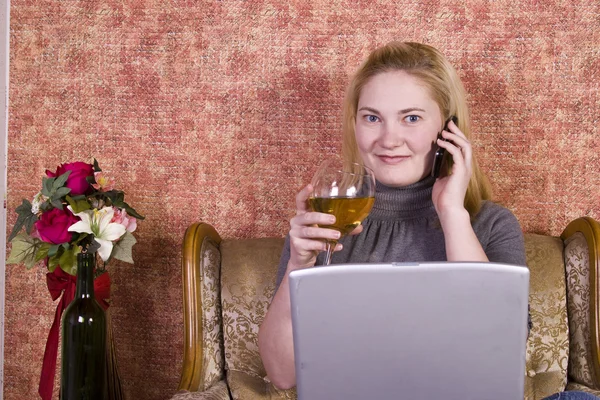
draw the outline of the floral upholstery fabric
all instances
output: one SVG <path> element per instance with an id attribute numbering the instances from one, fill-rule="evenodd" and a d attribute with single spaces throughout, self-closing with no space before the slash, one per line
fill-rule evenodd
<path id="1" fill-rule="evenodd" d="M 576 383 L 577 382 L 569 382 L 567 385 L 566 390 L 573 391 L 581 391 L 590 393 L 598 397 L 600 397 L 600 390 L 592 389 L 584 385 Z"/>
<path id="2" fill-rule="evenodd" d="M 225 381 L 220 381 L 216 383 L 216 384 L 204 391 L 198 392 L 180 391 L 175 394 L 170 400 L 229 400 L 230 398 L 228 389 Z"/>
<path id="3" fill-rule="evenodd" d="M 245 240 L 225 241 L 221 243 L 222 260 L 221 287 L 225 356 L 228 381 L 233 399 L 264 398 L 286 398 L 287 392 L 276 390 L 265 378 L 266 374 L 258 352 L 258 329 L 266 313 L 269 304 L 274 294 L 276 271 L 283 244 L 283 239 L 249 239 Z"/>
<path id="4" fill-rule="evenodd" d="M 565 270 L 563 259 L 563 243 L 561 239 L 542 235 L 525 234 L 525 242 L 527 261 L 530 272 L 530 292 L 529 296 L 531 316 L 533 324 L 527 344 L 525 398 L 534 400 L 543 398 L 557 392 L 564 390 L 567 380 L 568 350 L 568 333 L 566 299 Z"/>
<path id="5" fill-rule="evenodd" d="M 590 313 L 590 280 L 589 250 L 583 234 L 577 232 L 567 240 L 565 247 L 565 256 L 568 293 L 570 341 L 570 353 L 568 369 L 569 379 L 593 389 L 600 390 L 600 385 L 598 381 L 598 377 L 594 377 L 593 365 L 591 360 Z"/>
<path id="6" fill-rule="evenodd" d="M 256 400 L 271 399 L 275 400 L 292 399 L 296 399 L 297 397 L 295 389 L 287 390 L 279 390 L 266 379 L 261 378 L 239 371 L 229 371 L 228 376 L 228 383 L 229 383 L 233 399 L 240 400 L 251 399 Z"/>
<path id="7" fill-rule="evenodd" d="M 222 320 L 220 289 L 221 255 L 219 248 L 213 241 L 207 238 L 202 244 L 201 252 L 202 262 L 201 283 L 202 319 L 203 323 L 202 330 L 202 352 L 203 358 L 202 362 L 204 375 L 201 379 L 199 390 L 204 390 L 212 386 L 217 382 L 223 379 L 224 363 Z"/>

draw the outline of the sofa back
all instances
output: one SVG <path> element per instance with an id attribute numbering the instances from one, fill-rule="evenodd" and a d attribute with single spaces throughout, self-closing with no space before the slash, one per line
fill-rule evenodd
<path id="1" fill-rule="evenodd" d="M 259 355 L 257 341 L 258 329 L 266 313 L 270 301 L 274 293 L 277 268 L 284 239 L 261 239 L 225 240 L 221 241 L 221 297 L 225 363 L 228 381 L 234 398 L 293 397 L 290 391 L 280 392 L 273 388 L 265 378 L 266 374 Z M 565 268 L 563 258 L 563 243 L 561 239 L 542 235 L 526 234 L 525 239 L 528 265 L 530 269 L 530 303 L 533 325 L 527 345 L 526 386 L 526 397 L 536 399 L 563 390 L 566 383 L 566 372 L 568 361 L 568 342 L 565 276 Z"/>
<path id="2" fill-rule="evenodd" d="M 527 344 L 526 379 L 525 392 L 526 398 L 540 399 L 562 390 L 566 387 L 569 346 L 566 295 L 565 268 L 563 254 L 564 246 L 563 241 L 559 238 L 542 235 L 525 234 L 525 243 L 527 262 L 530 272 L 530 292 L 529 297 L 531 317 L 533 324 Z"/>

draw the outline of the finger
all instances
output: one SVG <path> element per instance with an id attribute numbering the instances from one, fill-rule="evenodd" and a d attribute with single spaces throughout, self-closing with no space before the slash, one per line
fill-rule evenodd
<path id="1" fill-rule="evenodd" d="M 437 144 L 447 150 L 448 153 L 452 156 L 452 160 L 455 165 L 464 165 L 464 156 L 460 148 L 453 143 L 442 139 L 438 139 Z"/>
<path id="2" fill-rule="evenodd" d="M 338 240 L 341 236 L 340 232 L 334 229 L 322 228 L 314 226 L 301 226 L 296 229 L 292 229 L 289 234 L 299 238 L 319 239 L 334 240 Z"/>
<path id="3" fill-rule="evenodd" d="M 460 150 L 466 162 L 470 165 L 472 157 L 472 147 L 470 142 L 465 138 L 459 136 L 455 134 L 444 131 L 442 136 L 449 142 Z"/>
<path id="4" fill-rule="evenodd" d="M 363 227 L 362 224 L 359 224 L 353 231 L 348 234 L 351 235 L 356 235 L 362 232 L 363 231 Z"/>
<path id="5" fill-rule="evenodd" d="M 448 127 L 447 131 L 449 131 L 465 139 L 466 140 L 468 140 L 466 136 L 458 127 L 454 122 L 454 121 L 451 120 L 448 124 L 447 127 Z"/>
<path id="6" fill-rule="evenodd" d="M 449 131 L 444 130 L 443 132 L 442 130 L 442 137 L 456 146 L 462 148 L 467 147 L 471 147 L 471 143 L 469 141 L 464 135 L 464 134 L 459 135 L 456 133 Z"/>
<path id="7" fill-rule="evenodd" d="M 292 218 L 290 226 L 298 225 L 302 226 L 311 225 L 331 225 L 335 223 L 336 219 L 334 215 L 330 214 L 316 212 L 310 211 L 306 211 L 299 214 Z"/>
<path id="8" fill-rule="evenodd" d="M 303 188 L 297 195 L 296 198 L 296 202 L 297 214 L 299 214 L 305 212 L 309 210 L 308 202 L 307 201 L 310 195 L 310 194 L 313 190 L 313 188 L 311 184 L 309 184 Z"/>
<path id="9" fill-rule="evenodd" d="M 300 239 L 298 239 L 290 243 L 296 251 L 301 252 L 323 251 L 327 251 L 327 242 L 324 240 Z M 343 244 L 337 243 L 333 251 L 341 251 L 343 248 Z"/>
<path id="10" fill-rule="evenodd" d="M 453 174 L 461 170 L 467 175 L 470 176 L 472 172 L 472 149 L 470 145 L 466 145 L 466 146 L 462 148 L 457 146 L 451 142 L 448 141 L 438 140 L 440 147 L 444 147 L 447 151 L 452 156 L 453 166 L 452 170 Z"/>

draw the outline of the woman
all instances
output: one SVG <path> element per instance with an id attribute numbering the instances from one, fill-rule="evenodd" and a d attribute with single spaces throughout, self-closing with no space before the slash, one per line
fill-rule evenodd
<path id="1" fill-rule="evenodd" d="M 374 51 L 358 70 L 349 86 L 344 104 L 343 157 L 347 160 L 363 163 L 374 171 L 377 182 L 374 206 L 368 218 L 350 236 L 340 239 L 331 263 L 411 261 L 488 261 L 525 265 L 524 241 L 520 225 L 510 211 L 490 201 L 491 190 L 473 155 L 470 139 L 470 123 L 465 92 L 457 73 L 440 52 L 426 44 L 393 42 Z M 277 282 L 278 288 L 259 331 L 259 350 L 268 375 L 274 385 L 280 388 L 292 388 L 295 384 L 295 375 L 288 277 L 291 271 L 321 264 L 326 239 L 339 239 L 339 232 L 316 226 L 332 224 L 335 216 L 310 211 L 306 202 L 312 189 L 309 184 L 296 195 L 297 214 L 291 221 L 291 227 L 280 262 Z M 436 146 L 446 149 L 447 155 L 441 178 L 430 177 Z M 459 123 L 449 122 L 445 131 L 445 122 L 455 115 Z"/>

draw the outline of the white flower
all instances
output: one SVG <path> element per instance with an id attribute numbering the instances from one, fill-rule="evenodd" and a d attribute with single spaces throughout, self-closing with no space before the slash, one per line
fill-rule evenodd
<path id="1" fill-rule="evenodd" d="M 31 212 L 34 214 L 38 214 L 41 205 L 49 199 L 41 193 L 43 192 L 39 191 L 34 197 L 32 203 L 32 207 Z"/>
<path id="2" fill-rule="evenodd" d="M 73 232 L 93 234 L 94 240 L 100 244 L 98 252 L 103 261 L 107 261 L 112 252 L 113 246 L 113 241 L 115 241 L 125 234 L 126 230 L 123 225 L 116 223 L 111 223 L 114 213 L 113 207 L 107 207 L 100 209 L 88 210 L 75 214 L 82 220 L 68 227 L 68 231 Z M 72 207 L 68 205 L 68 209 L 73 213 Z"/>

